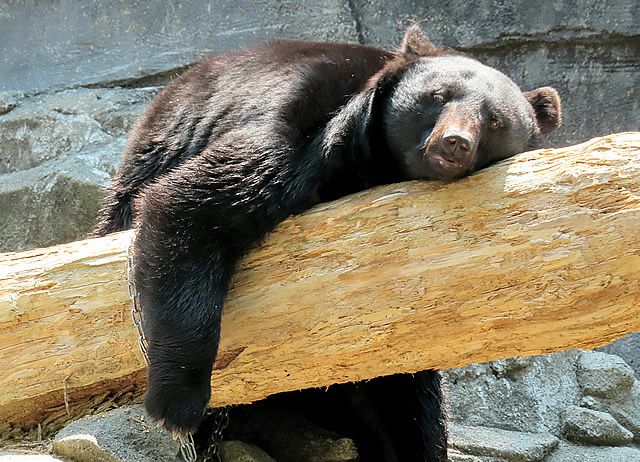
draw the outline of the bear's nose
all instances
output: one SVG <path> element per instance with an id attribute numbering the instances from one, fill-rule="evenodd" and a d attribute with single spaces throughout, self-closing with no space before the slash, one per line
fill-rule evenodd
<path id="1" fill-rule="evenodd" d="M 441 145 L 443 152 L 450 161 L 458 158 L 465 157 L 472 151 L 473 147 L 472 135 L 467 132 L 459 130 L 446 130 L 441 139 Z"/>

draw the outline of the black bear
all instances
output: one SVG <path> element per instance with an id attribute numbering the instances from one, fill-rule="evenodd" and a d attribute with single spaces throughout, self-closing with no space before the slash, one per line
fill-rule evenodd
<path id="1" fill-rule="evenodd" d="M 391 52 L 363 45 L 291 41 L 276 41 L 217 56 L 188 70 L 159 94 L 136 123 L 125 148 L 122 163 L 107 193 L 96 234 L 101 235 L 136 226 L 134 275 L 145 316 L 144 330 L 148 341 L 148 390 L 144 401 L 149 414 L 171 430 L 191 433 L 198 427 L 210 397 L 210 377 L 219 342 L 221 312 L 234 267 L 247 250 L 288 216 L 304 211 L 315 204 L 378 185 L 410 179 L 453 180 L 537 145 L 539 135 L 552 131 L 560 124 L 560 103 L 556 90 L 546 87 L 523 93 L 507 76 L 459 52 L 436 48 L 416 26 L 409 28 L 398 50 Z M 364 459 L 405 462 L 446 460 L 446 436 L 441 410 L 439 373 L 427 370 L 421 374 L 392 376 L 346 387 L 373 433 L 359 441 Z"/>

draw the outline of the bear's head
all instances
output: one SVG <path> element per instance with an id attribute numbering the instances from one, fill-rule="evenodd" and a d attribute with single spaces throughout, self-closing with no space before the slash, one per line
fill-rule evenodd
<path id="1" fill-rule="evenodd" d="M 382 102 L 380 109 L 385 141 L 392 153 L 398 158 L 406 176 L 413 179 L 453 180 L 469 174 L 494 162 L 536 147 L 539 135 L 551 132 L 561 124 L 561 108 L 559 95 L 552 87 L 544 87 L 523 93 L 518 86 L 502 73 L 470 57 L 454 51 L 439 49 L 429 42 L 419 28 L 414 26 L 408 30 L 396 58 L 375 78 L 377 100 Z"/>

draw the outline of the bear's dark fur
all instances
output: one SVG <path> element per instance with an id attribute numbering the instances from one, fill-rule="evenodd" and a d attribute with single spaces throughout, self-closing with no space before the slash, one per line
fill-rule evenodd
<path id="1" fill-rule="evenodd" d="M 121 165 L 107 194 L 96 234 L 101 235 L 135 226 L 138 230 L 134 247 L 135 277 L 145 315 L 144 329 L 149 343 L 148 391 L 144 402 L 150 414 L 171 430 L 195 431 L 210 397 L 210 374 L 218 349 L 222 307 L 236 262 L 247 250 L 284 219 L 319 203 L 376 185 L 410 179 L 453 180 L 536 145 L 540 133 L 548 133 L 560 124 L 560 102 L 555 90 L 547 87 L 524 93 L 501 73 L 457 52 L 435 48 L 416 26 L 409 29 L 400 48 L 395 53 L 361 45 L 277 41 L 218 56 L 187 71 L 159 94 L 135 125 L 125 149 Z M 442 420 L 438 372 L 428 371 L 421 374 L 394 376 L 352 386 L 349 394 L 373 432 L 359 444 L 386 462 L 446 460 L 446 438 Z"/>

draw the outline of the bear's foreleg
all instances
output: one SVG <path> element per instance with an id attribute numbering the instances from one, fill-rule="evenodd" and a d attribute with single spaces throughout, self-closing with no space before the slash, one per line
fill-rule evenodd
<path id="1" fill-rule="evenodd" d="M 211 370 L 218 350 L 222 307 L 236 263 L 250 247 L 289 215 L 307 208 L 313 201 L 315 175 L 306 175 L 308 163 L 271 162 L 259 156 L 239 153 L 232 161 L 221 161 L 219 152 L 191 159 L 180 168 L 167 173 L 146 188 L 136 205 L 139 223 L 134 249 L 134 275 L 144 314 L 144 327 L 149 352 L 148 390 L 144 403 L 150 415 L 172 430 L 194 432 L 201 420 L 210 397 Z"/>
<path id="2" fill-rule="evenodd" d="M 223 302 L 234 265 L 232 258 L 226 261 L 216 247 L 199 245 L 193 247 L 177 238 L 155 235 L 154 231 L 141 226 L 135 245 L 135 277 L 144 314 L 144 330 L 148 345 L 148 389 L 145 398 L 145 406 L 149 414 L 169 429 L 184 433 L 196 430 L 202 418 L 211 394 L 210 385 L 212 367 L 217 353 L 220 335 L 220 322 Z M 161 238 L 163 248 L 148 240 Z M 157 256 L 156 251 L 165 251 L 164 255 Z"/>

